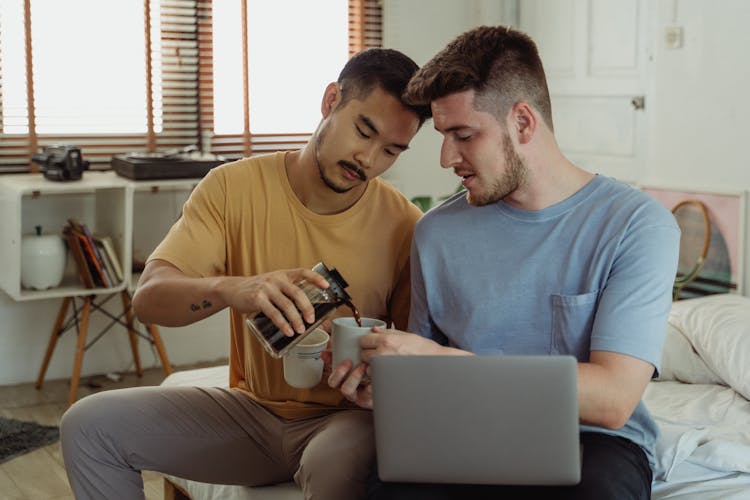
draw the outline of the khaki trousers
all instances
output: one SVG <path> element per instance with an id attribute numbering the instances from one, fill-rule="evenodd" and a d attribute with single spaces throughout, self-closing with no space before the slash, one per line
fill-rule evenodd
<path id="1" fill-rule="evenodd" d="M 77 499 L 133 499 L 144 498 L 141 470 L 150 470 L 207 483 L 259 486 L 294 480 L 302 489 L 306 499 L 351 500 L 363 497 L 367 476 L 374 464 L 375 455 L 371 412 L 364 410 L 341 410 L 328 415 L 288 421 L 276 416 L 241 392 L 220 388 L 178 387 L 142 387 L 101 392 L 79 400 L 64 415 L 60 426 L 63 457 L 70 484 Z"/>

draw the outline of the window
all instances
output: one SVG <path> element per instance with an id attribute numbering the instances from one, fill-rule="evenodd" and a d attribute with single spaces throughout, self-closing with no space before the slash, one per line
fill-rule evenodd
<path id="1" fill-rule="evenodd" d="M 0 132 L 9 133 L 28 133 L 28 122 L 26 112 L 27 107 L 26 98 L 26 81 L 24 71 L 24 59 L 23 46 L 24 42 L 23 19 L 23 3 L 19 0 L 13 1 L 0 2 L 0 63 L 5 69 L 17 67 L 18 71 L 11 71 L 0 72 L 0 87 L 2 99 L 0 103 L 0 115 L 2 119 Z M 16 50 L 11 50 L 12 46 Z"/>
<path id="2" fill-rule="evenodd" d="M 247 0 L 247 65 L 249 69 L 249 102 L 250 128 L 254 133 L 313 133 L 320 118 L 320 101 L 326 85 L 335 79 L 348 58 L 348 6 L 346 0 L 327 0 L 323 2 L 311 2 L 307 0 Z M 224 0 L 214 4 L 213 18 L 214 48 L 214 127 L 217 134 L 243 133 L 241 2 Z M 309 22 L 319 18 L 321 22 Z"/>
<path id="3" fill-rule="evenodd" d="M 33 42 L 34 100 L 36 115 L 36 132 L 40 134 L 135 133 L 145 134 L 147 128 L 146 117 L 146 67 L 143 63 L 145 48 L 143 4 L 116 0 L 34 0 L 31 4 L 31 34 Z M 3 79 L 24 80 L 24 72 L 3 73 Z M 104 22 L 72 23 L 73 19 L 100 20 Z M 18 109 L 22 103 L 17 102 L 12 105 Z M 23 44 L 13 45 L 22 49 Z M 93 65 L 86 61 L 97 61 Z"/>
<path id="4" fill-rule="evenodd" d="M 29 171 L 30 157 L 44 145 L 56 143 L 77 144 L 94 168 L 108 168 L 111 155 L 135 151 L 152 151 L 196 145 L 230 158 L 272 150 L 297 148 L 305 142 L 318 123 L 323 87 L 335 78 L 348 55 L 369 46 L 380 46 L 381 15 L 378 0 L 328 0 L 319 3 L 306 0 L 134 0 L 1 0 L 0 5 L 0 171 Z M 31 38 L 32 67 L 27 67 L 25 42 Z"/>

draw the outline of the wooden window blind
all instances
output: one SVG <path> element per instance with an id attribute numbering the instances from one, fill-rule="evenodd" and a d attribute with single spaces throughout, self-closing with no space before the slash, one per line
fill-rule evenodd
<path id="1" fill-rule="evenodd" d="M 230 159 L 272 151 L 298 149 L 308 140 L 310 134 L 253 134 L 250 126 L 245 133 L 233 135 L 213 135 L 213 69 L 212 0 L 144 0 L 138 7 L 143 11 L 144 65 L 146 69 L 144 133 L 39 133 L 35 120 L 32 24 L 31 7 L 35 0 L 2 0 L 21 4 L 23 15 L 4 15 L 0 10 L 0 33 L 7 23 L 21 24 L 16 31 L 23 33 L 23 38 L 12 42 L 14 47 L 6 47 L 0 37 L 0 72 L 25 71 L 15 63 L 9 68 L 4 55 L 10 49 L 24 53 L 26 81 L 26 106 L 18 116 L 10 116 L 10 110 L 3 106 L 3 86 L 0 78 L 0 172 L 36 171 L 38 167 L 29 160 L 44 145 L 71 144 L 81 148 L 84 158 L 90 161 L 92 169 L 107 169 L 112 155 L 136 151 L 161 151 L 195 144 Z M 349 0 L 349 55 L 365 48 L 381 45 L 381 8 L 378 0 Z M 10 121 L 27 125 L 25 133 L 4 133 Z M 77 68 L 96 68 L 96 61 L 74 60 Z M 61 21 L 61 27 L 76 25 L 75 20 Z M 246 117 L 246 122 L 252 124 L 250 117 Z"/>

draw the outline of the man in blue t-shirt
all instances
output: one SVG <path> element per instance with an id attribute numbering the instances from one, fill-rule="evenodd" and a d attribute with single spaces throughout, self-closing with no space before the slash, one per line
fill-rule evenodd
<path id="1" fill-rule="evenodd" d="M 408 333 L 391 330 L 362 338 L 363 363 L 345 378 L 347 366 L 336 367 L 328 382 L 361 406 L 371 406 L 371 387 L 359 386 L 371 357 L 380 354 L 523 354 L 574 355 L 578 360 L 578 393 L 583 463 L 581 483 L 575 487 L 443 486 L 383 483 L 374 478 L 370 491 L 371 498 L 516 498 L 520 497 L 649 499 L 657 428 L 640 399 L 659 366 L 678 254 L 680 232 L 670 212 L 647 195 L 615 180 L 580 169 L 563 156 L 554 138 L 549 94 L 543 68 L 534 42 L 527 35 L 505 27 L 481 27 L 460 35 L 413 77 L 405 95 L 410 103 L 431 103 L 435 128 L 443 135 L 440 164 L 458 174 L 465 189 L 425 215 L 416 227 L 412 248 L 412 305 Z"/>

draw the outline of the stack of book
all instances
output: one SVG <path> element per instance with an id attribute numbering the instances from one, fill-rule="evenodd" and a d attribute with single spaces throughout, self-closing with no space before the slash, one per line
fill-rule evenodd
<path id="1" fill-rule="evenodd" d="M 123 280 L 123 272 L 113 245 L 111 238 L 107 236 L 92 235 L 87 226 L 73 219 L 68 219 L 68 223 L 64 228 L 63 232 L 67 245 L 75 260 L 82 283 L 86 288 L 107 287 L 113 287 L 119 285 Z"/>

